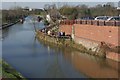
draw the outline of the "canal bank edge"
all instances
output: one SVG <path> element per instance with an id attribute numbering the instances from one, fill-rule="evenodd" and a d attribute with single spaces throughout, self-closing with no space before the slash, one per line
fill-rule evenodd
<path id="1" fill-rule="evenodd" d="M 0 26 L 0 30 L 3 29 L 7 28 L 20 22 L 20 20 L 18 20 L 12 23 L 8 23 L 1 25 Z"/>
<path id="2" fill-rule="evenodd" d="M 107 57 L 106 56 L 104 49 L 100 49 L 98 52 L 95 52 L 91 50 L 89 50 L 81 44 L 79 44 L 75 43 L 71 38 L 71 40 L 67 40 L 63 38 L 63 39 L 54 38 L 46 35 L 43 33 L 39 31 L 36 32 L 36 37 L 40 40 L 42 40 L 56 45 L 63 46 L 70 48 L 73 48 L 83 53 L 85 53 L 99 57 L 103 58 Z"/>
<path id="3" fill-rule="evenodd" d="M 18 79 L 27 80 L 26 78 L 21 75 L 22 74 L 18 72 L 13 68 L 5 61 L 4 60 L 0 60 L 0 63 L 2 66 L 1 65 L 2 69 L 1 68 L 2 72 L 1 70 L 2 76 L 1 74 L 2 79 L 12 79 L 12 78 L 16 79 L 20 80 Z M 21 21 L 19 20 L 16 21 L 12 23 L 6 24 L 5 24 L 0 27 L 0 29 L 4 29 L 16 24 Z"/>
<path id="4" fill-rule="evenodd" d="M 11 79 L 24 80 L 28 80 L 26 78 L 22 76 L 22 74 L 17 71 L 6 62 L 7 61 L 1 60 L 2 66 L 2 79 L 9 79 L 7 80 Z"/>

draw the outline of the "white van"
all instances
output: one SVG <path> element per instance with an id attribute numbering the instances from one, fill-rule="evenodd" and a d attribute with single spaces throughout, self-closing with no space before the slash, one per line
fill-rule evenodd
<path id="1" fill-rule="evenodd" d="M 108 16 L 99 16 L 94 19 L 95 20 L 106 20 L 110 17 Z"/>

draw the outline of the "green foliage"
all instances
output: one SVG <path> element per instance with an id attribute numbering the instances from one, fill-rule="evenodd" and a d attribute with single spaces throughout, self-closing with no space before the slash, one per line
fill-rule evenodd
<path id="1" fill-rule="evenodd" d="M 8 10 L 2 10 L 2 22 L 5 23 L 9 23 L 14 22 L 19 19 L 23 17 L 28 15 L 29 14 L 25 11 L 22 10 L 24 9 L 18 8 L 13 10 L 12 9 Z"/>
<path id="2" fill-rule="evenodd" d="M 28 80 L 26 79 L 18 72 L 9 65 L 4 61 L 2 59 L 1 63 L 2 61 L 2 77 L 5 78 L 14 78 L 18 80 L 22 80 L 20 79 L 24 80 Z"/>
<path id="3" fill-rule="evenodd" d="M 105 6 L 107 5 L 101 6 L 99 4 L 99 6 L 92 8 L 91 7 L 92 16 L 101 16 L 99 15 L 104 16 L 115 16 L 119 14 L 116 8 L 111 6 Z"/>
<path id="4" fill-rule="evenodd" d="M 76 8 L 74 7 L 64 6 L 60 9 L 60 13 L 63 15 L 67 16 L 69 20 L 70 19 L 76 19 L 76 17 L 78 14 L 78 12 Z"/>
<path id="5" fill-rule="evenodd" d="M 113 3 L 108 3 L 104 5 L 101 5 L 99 4 L 94 7 L 88 7 L 85 5 L 83 5 L 79 6 L 81 5 L 75 6 L 69 6 L 67 5 L 66 7 L 66 5 L 60 8 L 59 10 L 61 14 L 67 17 L 69 18 L 67 19 L 74 19 L 82 17 L 89 17 L 104 16 L 116 16 L 120 14 L 116 7 L 115 8 Z"/>

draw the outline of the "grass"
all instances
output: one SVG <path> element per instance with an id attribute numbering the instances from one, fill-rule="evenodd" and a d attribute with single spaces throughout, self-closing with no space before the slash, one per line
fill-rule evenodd
<path id="1" fill-rule="evenodd" d="M 1 65 L 3 66 L 0 66 L 0 68 L 2 67 L 1 71 L 2 69 L 2 75 L 1 73 L 2 77 L 3 78 L 7 79 L 11 78 L 9 79 L 13 78 L 19 80 L 23 79 L 21 80 L 28 80 L 24 77 L 18 72 L 7 63 L 3 60 L 2 61 L 1 59 L 0 64 Z"/>
<path id="2" fill-rule="evenodd" d="M 2 76 L 2 60 L 0 58 L 0 79 Z"/>
<path id="3" fill-rule="evenodd" d="M 106 57 L 105 50 L 106 49 L 102 48 L 97 52 L 93 51 L 90 49 L 88 49 L 81 44 L 79 44 L 75 43 L 72 39 L 68 40 L 64 39 L 65 38 L 61 39 L 63 38 L 59 39 L 48 36 L 43 33 L 38 31 L 36 36 L 38 36 L 36 37 L 40 40 L 42 40 L 46 42 L 54 44 L 58 46 L 64 47 L 73 48 L 75 50 L 79 51 L 83 53 L 86 53 L 91 55 L 105 58 Z"/>

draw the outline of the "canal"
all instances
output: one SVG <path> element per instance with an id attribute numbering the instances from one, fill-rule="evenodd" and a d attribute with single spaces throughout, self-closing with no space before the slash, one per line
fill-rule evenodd
<path id="1" fill-rule="evenodd" d="M 24 23 L 23 24 L 19 23 L 3 30 L 2 33 L 3 40 L 2 41 L 2 55 L 3 59 L 7 62 L 14 68 L 27 78 L 89 78 L 87 77 L 94 78 L 104 78 L 108 77 L 113 78 L 117 78 L 119 75 L 118 71 L 119 73 L 118 63 L 114 61 L 107 59 L 102 59 L 91 56 L 87 54 L 81 53 L 77 51 L 63 47 L 57 47 L 59 46 L 49 44 L 42 41 L 37 41 L 39 40 L 35 38 L 35 34 L 32 19 L 30 16 L 26 18 Z M 34 22 L 36 23 L 35 26 L 40 29 L 44 27 L 44 24 L 41 22 Z"/>

